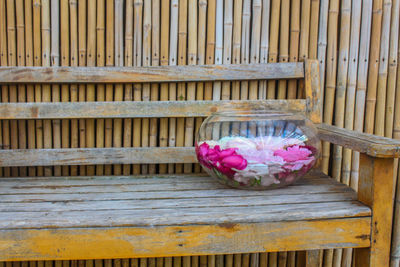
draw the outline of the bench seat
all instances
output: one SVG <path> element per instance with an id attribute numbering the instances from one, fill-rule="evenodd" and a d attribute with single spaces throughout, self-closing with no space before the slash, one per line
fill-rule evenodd
<path id="1" fill-rule="evenodd" d="M 80 259 L 79 254 L 86 259 L 99 258 L 149 257 L 161 256 L 214 254 L 313 249 L 338 247 L 369 247 L 371 209 L 357 201 L 357 194 L 351 189 L 316 170 L 292 186 L 270 191 L 247 191 L 227 188 L 203 174 L 125 177 L 79 177 L 1 178 L 0 186 L 0 260 L 17 260 L 22 253 L 25 259 L 37 260 L 51 258 L 58 259 L 69 258 Z"/>

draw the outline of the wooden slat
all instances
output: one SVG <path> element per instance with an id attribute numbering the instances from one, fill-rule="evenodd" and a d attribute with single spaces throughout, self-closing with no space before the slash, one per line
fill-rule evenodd
<path id="1" fill-rule="evenodd" d="M 362 153 L 375 157 L 396 157 L 396 158 L 400 157 L 400 141 L 387 138 L 364 133 L 357 132 L 325 124 L 319 124 L 315 126 L 317 126 L 318 130 L 318 134 L 321 139 L 337 145 L 343 146 Z"/>
<path id="2" fill-rule="evenodd" d="M 6 230 L 0 231 L 0 260 L 17 261 L 21 260 L 72 259 L 91 259 L 114 258 L 149 257 L 197 255 L 256 252 L 287 250 L 301 250 L 321 248 L 344 247 L 364 247 L 369 246 L 370 218 L 362 218 L 285 222 L 245 223 L 241 224 L 233 223 L 224 223 L 216 225 L 196 225 L 156 227 L 138 227 L 134 228 L 120 227 L 111 228 L 75 229 Z M 212 235 L 212 242 L 209 241 Z"/>
<path id="3" fill-rule="evenodd" d="M 152 101 L 148 102 L 132 101 L 98 102 L 74 102 L 52 103 L 0 103 L 0 119 L 58 119 L 71 118 L 75 119 L 82 118 L 126 118 L 159 117 L 205 117 L 210 115 L 215 112 L 227 110 L 242 111 L 258 109 L 269 110 L 287 110 L 304 112 L 306 108 L 306 101 L 302 99 L 295 100 L 250 100 L 232 101 L 228 100 L 222 101 Z"/>
<path id="4" fill-rule="evenodd" d="M 32 83 L 132 83 L 155 82 L 182 82 L 205 81 L 257 80 L 262 79 L 279 79 L 304 78 L 304 65 L 301 63 L 276 63 L 274 64 L 223 65 L 205 65 L 201 66 L 197 65 L 177 66 L 129 67 L 48 67 L 0 67 L 0 84 Z"/>
<path id="5" fill-rule="evenodd" d="M 181 208 L 200 207 L 198 208 L 210 207 L 208 208 L 217 207 L 243 206 L 256 207 L 260 205 L 274 205 L 283 204 L 306 203 L 331 202 L 340 201 L 347 201 L 356 200 L 357 198 L 354 192 L 336 193 L 305 194 L 295 195 L 263 196 L 222 197 L 210 195 L 207 190 L 203 194 L 207 197 L 197 198 L 181 198 L 159 199 L 141 199 L 119 200 L 108 200 L 69 202 L 50 202 L 28 203 L 0 203 L 0 212 L 43 212 L 50 211 L 54 212 L 65 211 L 98 211 L 110 209 L 116 210 L 136 209 L 140 209 L 144 207 L 151 209 L 168 208 L 173 208 L 177 207 Z"/>
<path id="6" fill-rule="evenodd" d="M 108 164 L 124 164 L 167 163 L 195 163 L 197 161 L 193 147 L 139 147 L 137 148 L 93 148 L 49 149 L 30 149 L 0 150 L 0 166 L 4 167 L 11 166 L 46 166 L 69 165 L 85 165 Z"/>
<path id="7" fill-rule="evenodd" d="M 123 226 L 127 227 L 181 225 L 192 224 L 204 224 L 213 225 L 225 223 L 255 223 L 279 221 L 288 221 L 322 219 L 356 217 L 361 217 L 370 216 L 371 212 L 369 208 L 357 201 L 345 201 L 310 203 L 246 206 L 191 207 L 185 208 L 180 207 L 151 209 L 144 207 L 140 209 L 133 208 L 131 209 L 115 210 L 111 200 L 109 207 L 100 211 L 93 210 L 77 211 L 56 211 L 34 212 L 2 212 L 0 220 L 0 229 L 4 230 L 8 229 L 65 228 L 73 228 Z"/>

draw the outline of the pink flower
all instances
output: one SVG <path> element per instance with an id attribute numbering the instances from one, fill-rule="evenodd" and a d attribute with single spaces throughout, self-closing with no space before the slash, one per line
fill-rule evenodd
<path id="1" fill-rule="evenodd" d="M 308 149 L 308 148 L 304 146 L 295 145 L 293 146 L 287 147 L 285 151 L 285 149 L 276 150 L 274 153 L 274 156 L 279 156 L 283 158 L 286 162 L 296 162 L 302 160 L 308 159 L 311 154 L 312 156 L 312 151 Z"/>
<path id="2" fill-rule="evenodd" d="M 304 173 L 310 169 L 313 164 L 315 157 L 313 156 L 314 148 L 307 146 L 303 146 L 295 145 L 285 148 L 287 149 L 281 149 L 274 152 L 274 155 L 281 157 L 287 162 L 283 167 L 289 171 L 298 171 L 302 169 Z M 279 176 L 285 177 L 290 173 L 288 172 L 284 172 Z M 306 167 L 303 169 L 304 165 Z"/>
<path id="3" fill-rule="evenodd" d="M 228 176 L 232 176 L 235 174 L 235 170 L 244 170 L 247 166 L 247 162 L 242 156 L 237 154 L 235 148 L 229 148 L 222 150 L 218 144 L 213 149 L 206 143 L 202 143 L 200 146 L 196 145 L 196 152 L 199 162 L 204 166 L 210 169 L 215 168 L 220 172 Z"/>

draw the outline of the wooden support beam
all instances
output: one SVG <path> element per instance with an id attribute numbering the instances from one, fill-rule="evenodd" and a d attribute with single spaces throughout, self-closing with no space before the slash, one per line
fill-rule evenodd
<path id="1" fill-rule="evenodd" d="M 167 66 L 135 67 L 0 67 L 0 84 L 9 84 L 24 83 L 28 84 L 35 83 L 121 83 L 167 82 L 184 82 L 207 81 L 257 80 L 262 79 L 279 79 L 304 78 L 304 67 L 303 63 L 276 63 L 274 64 L 220 65 L 201 65 Z"/>
<path id="2" fill-rule="evenodd" d="M 210 115 L 215 112 L 230 110 L 235 111 L 246 111 L 259 109 L 268 110 L 288 110 L 304 112 L 306 107 L 305 100 L 301 99 L 295 100 L 243 100 L 231 101 L 227 100 L 219 101 L 152 101 L 148 102 L 132 101 L 98 102 L 84 102 L 38 103 L 0 103 L 0 119 L 68 119 L 91 118 L 135 118 L 152 117 L 156 118 L 165 117 L 205 117 Z"/>
<path id="3" fill-rule="evenodd" d="M 120 164 L 175 163 L 193 163 L 197 162 L 195 152 L 193 147 L 139 147 L 135 148 L 93 148 L 49 149 L 22 149 L 0 150 L 0 166 L 4 167 L 17 166 L 46 166 L 69 165 L 86 165 L 109 164 Z"/>

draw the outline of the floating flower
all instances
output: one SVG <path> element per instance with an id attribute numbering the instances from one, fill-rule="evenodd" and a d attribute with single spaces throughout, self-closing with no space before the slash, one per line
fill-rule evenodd
<path id="1" fill-rule="evenodd" d="M 200 145 L 196 146 L 196 153 L 200 163 L 204 166 L 210 169 L 214 167 L 220 172 L 226 175 L 231 176 L 236 172 L 232 169 L 239 170 L 244 170 L 247 166 L 247 162 L 242 156 L 237 154 L 234 148 L 221 149 L 219 145 L 215 145 L 212 149 L 205 141 Z"/>
<path id="2" fill-rule="evenodd" d="M 314 147 L 307 146 L 300 140 L 293 138 L 285 138 L 274 136 L 266 136 L 262 137 L 251 138 L 237 137 L 225 137 L 217 141 L 212 140 L 204 141 L 196 145 L 196 153 L 200 163 L 206 168 L 222 179 L 231 179 L 242 186 L 268 186 L 274 184 L 286 183 L 291 182 L 297 177 L 305 174 L 314 164 L 317 151 Z"/>

